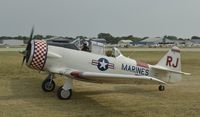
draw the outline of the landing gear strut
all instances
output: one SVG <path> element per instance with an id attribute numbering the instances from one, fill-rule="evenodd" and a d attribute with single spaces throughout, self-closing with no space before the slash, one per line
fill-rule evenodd
<path id="1" fill-rule="evenodd" d="M 163 85 L 161 85 L 158 87 L 159 91 L 164 91 L 165 90 L 165 86 Z"/>
<path id="2" fill-rule="evenodd" d="M 54 75 L 53 74 L 49 74 L 45 80 L 43 81 L 42 86 L 43 91 L 48 92 L 50 92 L 54 90 L 55 88 L 55 82 L 53 81 Z"/>
<path id="3" fill-rule="evenodd" d="M 66 100 L 71 98 L 72 92 L 72 78 L 71 80 L 70 78 L 66 80 L 64 85 L 59 88 L 57 92 L 57 95 L 59 99 Z"/>

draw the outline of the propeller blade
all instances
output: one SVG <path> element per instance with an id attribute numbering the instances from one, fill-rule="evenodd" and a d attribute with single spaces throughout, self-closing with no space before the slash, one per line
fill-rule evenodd
<path id="1" fill-rule="evenodd" d="M 26 56 L 24 56 L 23 59 L 21 66 L 23 66 L 24 62 L 26 58 Z"/>
<path id="2" fill-rule="evenodd" d="M 27 44 L 30 44 L 32 39 L 33 39 L 34 30 L 34 26 L 33 26 L 31 31 L 30 38 Z"/>
<path id="3" fill-rule="evenodd" d="M 23 53 L 24 54 L 21 66 L 23 66 L 24 63 L 27 57 L 28 49 L 30 46 L 31 42 L 33 38 L 34 32 L 34 27 L 33 25 L 30 35 L 30 37 L 27 44 L 26 49 Z"/>

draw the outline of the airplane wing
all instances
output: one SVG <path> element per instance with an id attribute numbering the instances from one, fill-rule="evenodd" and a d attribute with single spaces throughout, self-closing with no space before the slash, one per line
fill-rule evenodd
<path id="1" fill-rule="evenodd" d="M 120 74 L 103 73 L 89 72 L 85 72 L 73 71 L 75 72 L 71 72 L 70 75 L 76 78 L 89 78 L 98 79 L 102 79 L 100 78 L 105 79 L 105 78 L 108 79 L 113 79 L 113 77 L 116 81 L 118 79 L 122 79 L 126 80 L 124 79 L 139 80 L 147 80 L 154 81 L 159 83 L 166 84 L 165 82 L 155 78 L 147 76 L 130 75 Z"/>
<path id="2" fill-rule="evenodd" d="M 68 77 L 79 80 L 93 82 L 109 83 L 113 83 L 118 81 L 118 83 L 131 82 L 135 82 L 133 81 L 138 82 L 143 81 L 156 83 L 161 84 L 166 84 L 165 82 L 156 78 L 147 76 L 130 75 L 122 74 L 105 73 L 91 72 L 83 72 L 66 68 L 64 69 L 57 70 L 55 71 L 54 69 L 54 73 L 55 73 L 67 76 Z"/>

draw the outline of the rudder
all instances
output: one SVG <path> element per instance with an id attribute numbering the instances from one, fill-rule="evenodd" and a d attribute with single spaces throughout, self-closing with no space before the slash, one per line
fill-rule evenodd
<path id="1" fill-rule="evenodd" d="M 181 60 L 180 49 L 178 47 L 174 46 L 173 48 L 169 50 L 167 54 L 164 55 L 164 56 L 156 65 L 167 68 L 168 69 L 175 71 L 181 71 Z"/>

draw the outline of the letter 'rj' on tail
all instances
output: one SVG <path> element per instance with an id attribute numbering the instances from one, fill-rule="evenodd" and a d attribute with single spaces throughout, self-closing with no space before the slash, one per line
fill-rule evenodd
<path id="1" fill-rule="evenodd" d="M 181 60 L 180 49 L 178 47 L 174 47 L 168 51 L 164 56 L 156 65 L 152 65 L 151 68 L 152 75 L 151 73 L 151 75 L 165 81 L 171 82 L 175 82 L 181 80 L 181 74 L 190 75 L 190 73 L 186 73 L 181 71 Z"/>
<path id="2" fill-rule="evenodd" d="M 164 67 L 173 71 L 179 71 L 180 73 L 181 69 L 181 62 L 180 49 L 178 47 L 174 47 L 170 50 L 169 50 L 167 54 L 165 54 L 165 56 L 159 61 L 157 65 L 160 66 Z"/>

